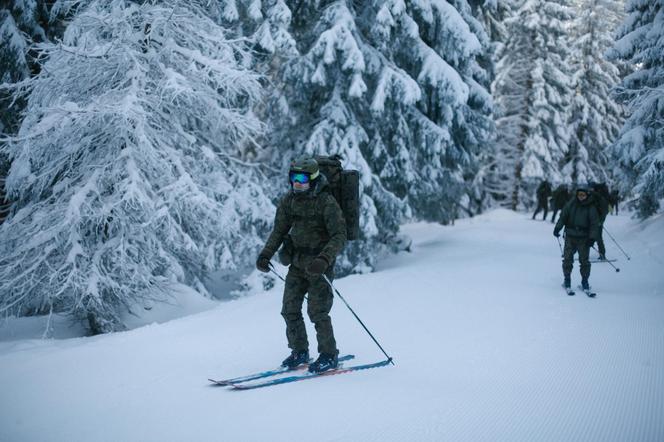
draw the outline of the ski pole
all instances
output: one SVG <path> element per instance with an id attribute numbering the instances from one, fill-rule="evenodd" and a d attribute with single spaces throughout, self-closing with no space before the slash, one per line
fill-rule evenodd
<path id="1" fill-rule="evenodd" d="M 619 249 L 626 257 L 629 260 L 631 260 L 630 256 L 625 252 L 615 239 L 610 233 L 604 226 L 602 226 L 604 230 L 609 236 Z"/>
<path id="2" fill-rule="evenodd" d="M 328 284 L 334 291 L 347 307 L 362 326 L 376 344 L 387 358 L 390 363 L 394 366 L 393 358 L 388 355 L 380 344 L 353 310 L 346 301 L 337 289 L 333 285 L 332 283 L 324 273 L 322 276 Z"/>
<path id="3" fill-rule="evenodd" d="M 270 271 L 274 274 L 285 283 L 287 283 L 286 282 L 285 278 L 280 275 L 274 268 L 272 264 L 273 263 L 269 263 Z M 305 294 L 304 299 L 308 299 L 308 298 Z"/>
<path id="4" fill-rule="evenodd" d="M 326 275 L 322 275 L 325 280 L 336 293 L 348 308 L 369 335 L 388 359 L 391 364 L 394 365 L 393 358 L 388 355 L 372 334 L 342 296 L 339 292 L 332 284 Z M 269 264 L 271 272 L 275 274 L 278 278 L 285 282 L 286 282 L 284 278 L 276 271 L 271 263 Z"/>
<path id="5" fill-rule="evenodd" d="M 561 257 L 565 256 L 564 255 L 564 254 L 560 240 L 560 238 L 558 237 L 556 237 L 559 247 L 561 253 Z"/>
<path id="6" fill-rule="evenodd" d="M 273 273 L 280 279 L 285 283 L 286 281 L 274 268 L 271 262 L 269 263 L 270 271 Z"/>
<path id="7" fill-rule="evenodd" d="M 613 264 L 612 262 L 607 260 L 606 262 L 610 264 L 615 270 L 616 272 L 620 272 L 620 269 Z M 594 246 L 592 246 L 593 249 L 599 253 L 598 249 Z"/>

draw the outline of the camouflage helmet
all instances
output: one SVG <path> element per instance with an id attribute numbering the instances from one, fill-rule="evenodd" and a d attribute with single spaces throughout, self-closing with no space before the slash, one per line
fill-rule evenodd
<path id="1" fill-rule="evenodd" d="M 310 175 L 310 179 L 312 180 L 316 179 L 319 175 L 319 166 L 317 162 L 314 158 L 308 157 L 304 157 L 293 160 L 291 163 L 289 172 L 301 173 L 305 173 Z"/>

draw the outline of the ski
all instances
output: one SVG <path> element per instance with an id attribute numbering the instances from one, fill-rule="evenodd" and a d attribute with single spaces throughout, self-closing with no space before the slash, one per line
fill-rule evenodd
<path id="1" fill-rule="evenodd" d="M 596 293 L 591 291 L 590 289 L 586 290 L 581 286 L 577 287 L 582 290 L 588 297 L 593 298 L 597 295 Z"/>
<path id="2" fill-rule="evenodd" d="M 565 287 L 564 283 L 562 286 L 568 296 L 574 296 L 575 294 L 575 293 L 571 288 Z"/>
<path id="3" fill-rule="evenodd" d="M 323 372 L 319 373 L 307 373 L 302 375 L 286 377 L 248 384 L 229 385 L 235 390 L 248 390 L 295 382 L 316 378 L 341 374 L 356 371 L 375 368 L 385 366 L 391 363 L 391 358 L 383 361 L 375 363 L 351 366 L 347 367 L 341 367 Z"/>
<path id="4" fill-rule="evenodd" d="M 220 386 L 229 386 L 234 384 L 238 384 L 258 379 L 274 376 L 285 373 L 300 371 L 308 368 L 308 363 L 306 364 L 302 364 L 294 368 L 282 367 L 257 373 L 224 380 L 217 380 L 209 378 L 208 380 L 213 383 Z M 350 360 L 354 358 L 354 355 L 346 355 L 339 357 L 339 362 Z"/>
<path id="5" fill-rule="evenodd" d="M 224 380 L 208 379 L 209 381 L 221 386 L 227 386 L 233 384 L 237 384 L 254 380 L 274 376 L 285 373 L 299 371 L 307 369 L 309 364 L 305 363 L 293 368 L 283 367 L 258 373 L 238 377 Z M 353 359 L 355 355 L 346 355 L 339 357 L 339 362 Z"/>

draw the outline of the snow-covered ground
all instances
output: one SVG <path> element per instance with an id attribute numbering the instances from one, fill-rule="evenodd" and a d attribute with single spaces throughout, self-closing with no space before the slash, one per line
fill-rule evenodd
<path id="1" fill-rule="evenodd" d="M 528 215 L 499 210 L 449 227 L 416 223 L 403 229 L 414 238 L 413 251 L 388 258 L 374 274 L 350 276 L 336 282 L 339 290 L 395 359 L 395 366 L 239 393 L 209 386 L 207 377 L 231 377 L 276 366 L 287 353 L 280 309 L 281 284 L 268 292 L 218 305 L 213 309 L 172 321 L 105 336 L 48 340 L 22 339 L 20 321 L 9 322 L 14 334 L 0 330 L 0 441 L 265 441 L 298 440 L 345 441 L 479 441 L 484 440 L 561 441 L 664 441 L 664 218 L 660 216 L 644 224 L 622 216 L 608 218 L 607 227 L 631 254 L 631 262 L 624 259 L 607 236 L 609 255 L 620 258 L 618 274 L 607 264 L 593 265 L 591 282 L 599 297 L 566 296 L 561 287 L 560 254 L 549 223 L 530 221 Z M 340 351 L 357 355 L 357 362 L 379 361 L 382 355 L 339 300 L 332 313 Z M 580 282 L 576 265 L 572 283 Z"/>

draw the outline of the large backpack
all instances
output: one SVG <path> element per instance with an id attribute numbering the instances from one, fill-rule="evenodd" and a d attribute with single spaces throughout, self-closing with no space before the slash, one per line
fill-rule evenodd
<path id="1" fill-rule="evenodd" d="M 315 158 L 318 163 L 320 172 L 324 174 L 328 180 L 330 192 L 335 198 L 342 210 L 346 222 L 347 240 L 358 240 L 360 231 L 359 222 L 359 171 L 353 170 L 344 170 L 341 163 L 341 158 L 338 154 L 331 156 L 316 156 Z"/>

